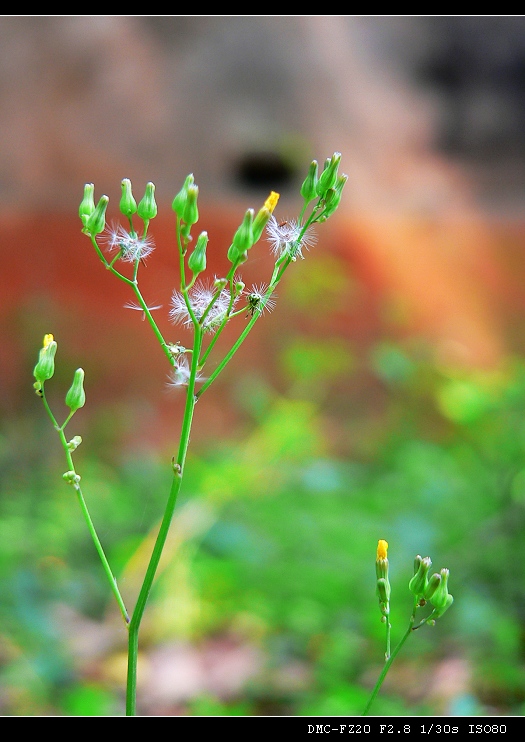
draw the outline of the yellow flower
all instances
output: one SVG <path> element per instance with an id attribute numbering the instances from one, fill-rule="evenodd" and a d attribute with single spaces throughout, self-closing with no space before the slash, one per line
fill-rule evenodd
<path id="1" fill-rule="evenodd" d="M 385 540 L 381 539 L 378 541 L 377 554 L 377 561 L 387 559 L 388 542 Z"/>
<path id="2" fill-rule="evenodd" d="M 43 344 L 43 348 L 46 349 L 54 340 L 54 336 L 51 334 L 46 334 L 44 337 Z"/>
<path id="3" fill-rule="evenodd" d="M 266 200 L 263 208 L 267 209 L 267 210 L 272 214 L 279 200 L 280 194 L 272 191 L 269 196 Z"/>

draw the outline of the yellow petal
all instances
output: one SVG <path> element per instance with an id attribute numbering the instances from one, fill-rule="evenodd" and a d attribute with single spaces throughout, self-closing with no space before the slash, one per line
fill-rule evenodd
<path id="1" fill-rule="evenodd" d="M 264 208 L 268 209 L 270 213 L 273 213 L 279 199 L 280 194 L 272 191 L 269 196 L 266 200 L 264 204 Z"/>
<path id="2" fill-rule="evenodd" d="M 382 560 L 387 559 L 388 542 L 385 540 L 381 539 L 378 541 L 377 554 L 377 560 Z"/>

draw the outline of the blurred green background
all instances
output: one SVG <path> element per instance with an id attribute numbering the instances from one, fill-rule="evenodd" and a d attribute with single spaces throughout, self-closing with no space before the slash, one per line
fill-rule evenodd
<path id="1" fill-rule="evenodd" d="M 516 283 L 493 276 L 490 260 L 468 273 L 468 285 L 488 302 L 477 319 L 496 339 L 490 362 L 461 362 L 454 327 L 436 340 L 436 328 L 414 311 L 432 291 L 438 259 L 433 252 L 413 302 L 373 262 L 350 225 L 362 206 L 380 234 L 385 213 L 413 220 L 412 256 L 423 253 L 419 239 L 440 231 L 444 211 L 484 220 L 509 195 L 494 221 L 516 224 L 512 198 L 522 199 L 522 171 L 515 165 L 525 149 L 502 112 L 490 119 L 485 102 L 469 100 L 467 68 L 501 92 L 500 78 L 467 61 L 487 58 L 487 39 L 494 41 L 493 57 L 522 48 L 523 24 L 466 26 L 466 20 L 330 17 L 122 17 L 2 18 L 2 56 L 4 147 L 0 160 L 3 290 L 1 313 L 0 528 L 0 715 L 110 715 L 123 713 L 127 638 L 75 500 L 61 476 L 65 465 L 58 441 L 32 389 L 32 372 L 44 332 L 53 332 L 59 344 L 56 376 L 48 385 L 51 404 L 58 411 L 77 365 L 86 368 L 87 404 L 67 430 L 84 438 L 75 458 L 92 516 L 127 603 L 132 607 L 170 484 L 170 460 L 176 445 L 183 397 L 164 391 L 167 368 L 138 313 L 121 311 L 128 294 L 115 287 L 80 234 L 75 213 L 86 180 L 118 201 L 120 178 L 130 176 L 138 192 L 149 178 L 159 185 L 159 203 L 167 209 L 186 172 L 195 169 L 204 204 L 224 232 L 272 186 L 283 193 L 279 216 L 295 215 L 298 169 L 339 149 L 350 178 L 342 213 L 318 232 L 318 244 L 284 276 L 274 313 L 263 317 L 230 366 L 198 404 L 185 478 L 163 564 L 144 619 L 140 646 L 138 711 L 145 715 L 360 715 L 381 670 L 385 636 L 374 588 L 377 539 L 389 541 L 393 643 L 403 635 L 413 605 L 408 587 L 416 554 L 432 557 L 434 569 L 449 568 L 454 605 L 433 628 L 423 627 L 406 643 L 374 704 L 372 715 L 522 715 L 525 709 L 525 359 L 522 232 L 503 233 L 491 246 Z M 407 135 L 389 104 L 388 61 L 395 56 L 415 101 L 406 116 L 421 117 L 420 138 Z M 143 273 L 160 279 L 165 313 L 175 278 L 167 273 L 159 228 L 159 246 Z M 425 117 L 430 93 L 419 90 L 423 68 L 441 95 L 440 115 Z M 267 280 L 269 257 L 257 256 L 245 279 Z M 462 288 L 445 282 L 442 307 L 448 307 Z M 454 30 L 457 44 L 454 70 L 444 41 Z M 519 91 L 520 56 L 509 78 Z M 477 104 L 486 115 L 466 129 Z M 504 312 L 493 297 L 512 295 Z M 507 161 L 498 142 L 515 145 Z M 440 244 L 445 257 L 462 246 Z M 147 298 L 159 300 L 151 278 Z"/>
<path id="2" fill-rule="evenodd" d="M 375 706 L 373 714 L 522 714 L 525 688 L 523 668 L 523 537 L 525 498 L 525 362 L 510 358 L 499 372 L 453 372 L 437 366 L 425 341 L 381 336 L 363 351 L 337 336 L 316 334 L 317 319 L 302 303 L 303 291 L 315 301 L 318 271 L 329 277 L 338 266 L 317 252 L 291 273 L 272 319 L 281 314 L 280 331 L 267 350 L 276 359 L 277 375 L 272 379 L 265 368 L 245 374 L 238 367 L 220 388 L 221 405 L 230 407 L 237 421 L 227 436 L 200 440 L 190 451 L 184 485 L 164 565 L 145 618 L 141 647 L 139 710 L 145 714 L 360 714 L 381 667 L 383 632 L 375 591 L 375 549 L 379 537 L 390 543 L 393 641 L 404 633 L 412 606 L 407 586 L 415 554 L 430 555 L 435 568 L 448 567 L 455 603 L 435 627 L 418 630 L 396 661 Z M 1 579 L 2 707 L 3 714 L 114 714 L 122 711 L 126 638 L 76 502 L 60 476 L 65 466 L 55 436 L 28 384 L 24 413 L 2 425 Z M 86 420 L 75 420 L 67 430 L 85 438 L 76 458 L 92 515 L 126 598 L 132 603 L 143 562 L 141 544 L 158 521 L 169 486 L 169 448 L 158 451 L 116 445 L 122 424 L 118 410 L 105 404 Z M 70 379 L 57 362 L 58 372 L 48 387 L 56 406 Z M 196 410 L 195 431 L 206 425 L 205 395 Z M 346 294 L 344 282 L 335 281 L 330 290 Z"/>

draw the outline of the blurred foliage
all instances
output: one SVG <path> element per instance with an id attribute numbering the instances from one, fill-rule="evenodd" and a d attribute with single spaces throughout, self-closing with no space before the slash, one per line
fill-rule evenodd
<path id="1" fill-rule="evenodd" d="M 375 594 L 375 551 L 378 538 L 388 539 L 392 593 L 393 642 L 404 633 L 412 604 L 408 586 L 415 554 L 432 557 L 434 568 L 449 567 L 454 606 L 433 628 L 423 627 L 406 644 L 377 699 L 373 715 L 465 714 L 470 715 L 522 714 L 525 708 L 525 360 L 510 357 L 498 372 L 462 371 L 437 365 L 426 345 L 415 338 L 378 337 L 365 348 L 340 333 L 311 333 L 312 325 L 291 320 L 308 312 L 292 282 L 287 301 L 291 319 L 269 351 L 280 360 L 275 375 L 248 376 L 226 389 L 223 403 L 242 413 L 243 423 L 233 427 L 230 437 L 191 449 L 182 493 L 164 563 L 145 618 L 140 670 L 139 709 L 143 714 L 248 715 L 276 714 L 299 715 L 360 715 L 381 668 L 384 634 Z M 74 498 L 60 476 L 63 469 L 53 432 L 37 408 L 3 424 L 0 439 L 1 494 L 0 507 L 0 712 L 4 715 L 107 715 L 123 713 L 125 636 Z M 87 436 L 78 462 L 92 516 L 127 600 L 133 601 L 151 532 L 161 514 L 171 475 L 163 456 L 125 452 L 111 465 Z M 338 282 L 332 286 L 336 311 L 346 311 Z M 105 413 L 91 422 L 94 432 Z"/>

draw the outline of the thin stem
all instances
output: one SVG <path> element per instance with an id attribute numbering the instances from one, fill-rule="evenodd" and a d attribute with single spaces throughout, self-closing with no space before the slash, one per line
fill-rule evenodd
<path id="1" fill-rule="evenodd" d="M 390 657 L 391 653 L 391 625 L 388 617 L 386 617 L 386 644 L 385 659 L 387 662 Z"/>
<path id="2" fill-rule="evenodd" d="M 90 534 L 102 564 L 105 573 L 126 625 L 130 622 L 129 616 L 123 600 L 118 588 L 116 580 L 113 574 L 92 520 L 80 486 L 78 482 L 73 480 L 72 483 L 75 491 Z M 74 477 L 78 476 L 76 472 L 72 457 L 64 431 L 65 426 L 72 416 L 72 412 L 68 417 L 62 426 L 59 426 L 50 408 L 46 398 L 44 389 L 42 387 L 42 398 L 46 411 L 50 418 L 59 436 L 66 457 L 68 469 L 73 473 Z"/>
<path id="3" fill-rule="evenodd" d="M 138 281 L 136 281 L 131 284 L 137 300 L 141 307 L 163 351 L 171 365 L 175 366 L 176 361 L 170 349 L 152 316 L 151 312 L 142 296 L 142 295 L 138 286 Z"/>
<path id="4" fill-rule="evenodd" d="M 367 716 L 373 703 L 392 664 L 395 658 L 412 632 L 422 624 L 420 624 L 414 628 L 414 624 L 417 607 L 417 600 L 414 604 L 412 614 L 410 618 L 408 628 L 398 644 L 390 656 L 386 658 L 386 661 L 382 671 L 376 683 L 363 713 L 363 716 Z M 422 623 L 426 622 L 427 618 Z"/>
<path id="5" fill-rule="evenodd" d="M 195 388 L 199 357 L 202 346 L 202 329 L 196 324 L 195 329 L 195 340 L 186 397 L 186 402 L 177 459 L 174 463 L 174 476 L 166 506 L 159 530 L 129 627 L 128 650 L 128 666 L 126 708 L 126 716 L 132 716 L 136 714 L 136 695 L 138 640 L 140 626 L 172 520 L 177 498 L 180 490 L 189 441 L 194 409 L 196 403 Z"/>

